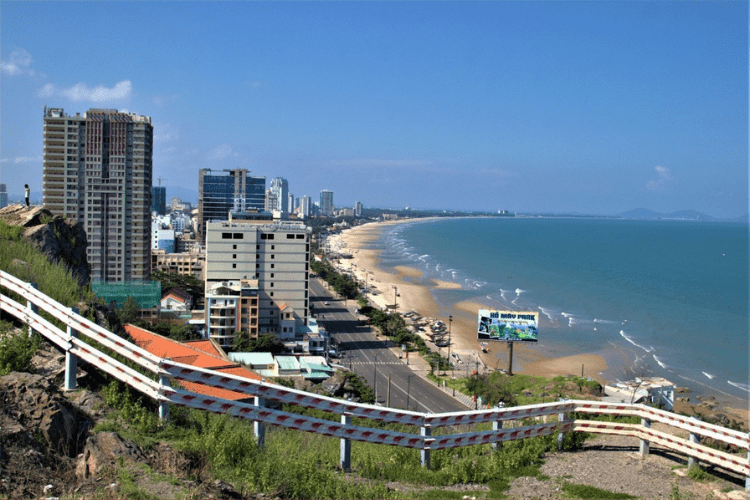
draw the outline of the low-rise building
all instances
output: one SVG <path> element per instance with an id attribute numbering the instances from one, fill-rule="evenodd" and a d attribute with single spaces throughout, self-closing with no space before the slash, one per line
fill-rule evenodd
<path id="1" fill-rule="evenodd" d="M 634 380 L 625 382 L 618 382 L 612 385 L 606 385 L 604 389 L 607 399 L 627 403 L 642 403 L 651 404 L 667 410 L 672 411 L 674 405 L 675 395 L 675 387 L 673 383 L 661 377 L 639 377 Z"/>
<path id="2" fill-rule="evenodd" d="M 159 271 L 168 273 L 184 275 L 191 275 L 202 280 L 205 266 L 205 254 L 199 250 L 195 250 L 185 253 L 169 253 L 161 249 L 152 250 L 152 273 Z"/>
<path id="3" fill-rule="evenodd" d="M 258 280 L 232 280 L 212 284 L 207 290 L 205 297 L 206 309 L 206 329 L 209 337 L 223 347 L 231 346 L 235 338 L 239 335 L 247 335 L 251 338 L 257 338 L 259 333 L 259 324 L 258 317 L 259 311 Z"/>

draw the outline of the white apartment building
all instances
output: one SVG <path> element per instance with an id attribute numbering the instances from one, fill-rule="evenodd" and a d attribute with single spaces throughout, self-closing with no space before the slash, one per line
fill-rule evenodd
<path id="1" fill-rule="evenodd" d="M 290 320 L 295 327 L 295 332 L 305 331 L 309 315 L 309 264 L 311 229 L 303 224 L 286 222 L 268 223 L 226 221 L 208 223 L 206 229 L 206 258 L 205 277 L 207 290 L 218 282 L 247 279 L 258 281 L 258 334 L 271 333 L 281 336 L 285 327 L 289 331 Z"/>

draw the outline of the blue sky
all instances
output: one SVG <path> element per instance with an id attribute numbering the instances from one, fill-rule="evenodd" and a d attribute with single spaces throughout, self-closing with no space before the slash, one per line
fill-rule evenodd
<path id="1" fill-rule="evenodd" d="M 48 2 L 0 1 L 1 121 L 0 179 L 12 195 L 21 196 L 23 183 L 42 193 L 42 107 L 62 107 L 69 115 L 95 108 L 114 108 L 151 116 L 155 131 L 154 184 L 160 176 L 170 197 L 180 188 L 197 191 L 199 168 L 248 168 L 256 175 L 287 178 L 295 196 L 309 195 L 316 201 L 322 189 L 332 189 L 336 206 L 350 206 L 358 200 L 370 206 L 613 214 L 639 207 L 666 212 L 690 208 L 717 217 L 737 217 L 748 213 L 748 2 L 523 2 Z"/>

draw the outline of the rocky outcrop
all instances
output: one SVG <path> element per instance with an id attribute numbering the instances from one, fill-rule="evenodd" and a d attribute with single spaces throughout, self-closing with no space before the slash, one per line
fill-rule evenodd
<path id="1" fill-rule="evenodd" d="M 87 238 L 83 225 L 74 220 L 67 220 L 41 207 L 32 207 L 28 209 L 21 205 L 16 204 L 0 209 L 0 220 L 10 225 L 20 226 L 26 228 L 23 235 L 26 240 L 36 247 L 52 261 L 63 264 L 82 287 L 88 285 L 90 280 L 90 269 L 86 256 Z"/>
<path id="2" fill-rule="evenodd" d="M 60 453 L 73 457 L 77 455 L 91 423 L 87 416 L 70 404 L 50 379 L 36 374 L 13 372 L 0 378 L 0 394 L 5 411 L 2 416 L 4 430 L 0 437 L 14 441 L 30 439 L 40 441 L 38 444 L 51 451 Z M 13 432 L 6 433 L 9 428 Z"/>
<path id="3" fill-rule="evenodd" d="M 145 460 L 145 455 L 138 445 L 133 441 L 120 437 L 116 432 L 104 431 L 91 436 L 87 439 L 83 454 L 79 458 L 75 474 L 81 479 L 87 479 L 98 474 L 106 466 L 114 467 L 118 462 L 122 465 L 126 464 L 136 464 Z"/>

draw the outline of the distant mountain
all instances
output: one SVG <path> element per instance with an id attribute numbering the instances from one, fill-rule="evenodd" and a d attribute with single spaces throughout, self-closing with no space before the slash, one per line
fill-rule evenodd
<path id="1" fill-rule="evenodd" d="M 667 220 L 680 220 L 703 221 L 713 221 L 718 220 L 713 217 L 693 210 L 683 210 L 665 214 L 642 208 L 638 208 L 619 214 L 620 218 L 631 219 Z"/>

